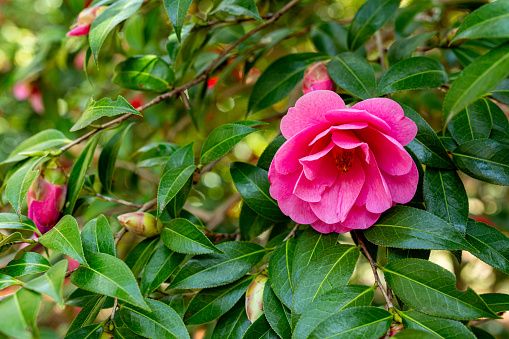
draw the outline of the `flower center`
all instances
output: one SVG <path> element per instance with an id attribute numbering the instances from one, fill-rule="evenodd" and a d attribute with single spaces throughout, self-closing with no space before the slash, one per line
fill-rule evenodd
<path id="1" fill-rule="evenodd" d="M 347 173 L 353 165 L 354 157 L 354 151 L 349 149 L 344 149 L 337 147 L 336 146 L 333 150 L 333 155 L 336 165 L 337 168 L 343 173 Z"/>

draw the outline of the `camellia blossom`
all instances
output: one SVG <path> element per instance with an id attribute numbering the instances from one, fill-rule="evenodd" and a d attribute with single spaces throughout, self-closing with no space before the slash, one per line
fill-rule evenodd
<path id="1" fill-rule="evenodd" d="M 333 82 L 330 77 L 327 70 L 326 64 L 322 62 L 317 63 L 313 64 L 307 68 L 304 75 L 303 86 L 303 93 L 306 94 L 312 91 L 319 90 L 333 90 Z"/>
<path id="2" fill-rule="evenodd" d="M 108 6 L 95 6 L 97 7 L 86 8 L 81 11 L 78 16 L 77 21 L 71 28 L 73 28 L 65 35 L 70 36 L 80 36 L 89 34 L 90 28 L 93 22 Z"/>
<path id="3" fill-rule="evenodd" d="M 324 233 L 336 232 L 342 233 L 357 229 L 365 229 L 374 224 L 381 214 L 396 203 L 407 203 L 414 197 L 418 182 L 418 171 L 413 159 L 403 147 L 415 137 L 418 129 L 413 121 L 405 117 L 403 109 L 395 101 L 385 98 L 368 99 L 348 108 L 339 95 L 332 91 L 318 90 L 309 93 L 301 97 L 281 121 L 281 132 L 287 140 L 276 153 L 269 169 L 270 195 L 277 200 L 282 212 L 299 224 L 309 224 L 318 231 Z"/>
<path id="4" fill-rule="evenodd" d="M 18 82 L 13 87 L 13 92 L 14 96 L 17 100 L 22 101 L 28 100 L 30 103 L 34 111 L 38 114 L 43 114 L 44 110 L 43 98 L 40 90 L 36 83 L 32 82 Z"/>

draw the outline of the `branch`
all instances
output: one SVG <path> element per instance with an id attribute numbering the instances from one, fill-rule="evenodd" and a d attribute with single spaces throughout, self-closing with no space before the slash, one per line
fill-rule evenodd
<path id="1" fill-rule="evenodd" d="M 377 47 L 379 54 L 379 58 L 381 67 L 383 72 L 387 69 L 384 56 L 385 48 L 383 44 L 383 39 L 380 30 L 378 30 L 375 34 L 375 38 Z"/>
<path id="2" fill-rule="evenodd" d="M 290 232 L 284 239 L 283 242 L 287 241 L 289 239 L 294 236 L 300 225 L 301 224 L 296 224 L 295 226 Z"/>
<path id="3" fill-rule="evenodd" d="M 114 202 L 123 205 L 136 208 L 141 208 L 143 205 L 133 203 L 120 199 L 113 198 L 97 193 L 96 196 L 98 198 L 105 201 Z"/>

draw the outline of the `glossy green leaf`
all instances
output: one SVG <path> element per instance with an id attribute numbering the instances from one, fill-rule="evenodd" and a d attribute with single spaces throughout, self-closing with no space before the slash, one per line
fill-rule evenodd
<path id="1" fill-rule="evenodd" d="M 32 220 L 25 216 L 21 215 L 21 221 L 19 215 L 12 213 L 0 213 L 0 229 L 13 229 L 26 230 L 30 231 L 37 232 L 37 228 Z"/>
<path id="2" fill-rule="evenodd" d="M 266 148 L 260 156 L 257 163 L 257 166 L 267 171 L 268 171 L 275 154 L 282 145 L 286 140 L 284 136 L 280 135 L 271 142 Z"/>
<path id="3" fill-rule="evenodd" d="M 38 159 L 32 159 L 28 161 L 11 176 L 7 182 L 5 189 L 5 194 L 9 202 L 17 215 L 21 215 L 21 208 L 26 195 L 32 183 L 36 178 L 40 170 L 33 170 L 36 165 L 37 165 Z"/>
<path id="4" fill-rule="evenodd" d="M 142 116 L 126 99 L 119 95 L 116 101 L 106 97 L 96 101 L 92 98 L 88 103 L 86 108 L 78 120 L 71 129 L 71 131 L 77 131 L 87 126 L 98 119 L 104 117 L 112 117 L 121 114 L 127 113 L 135 115 Z M 125 1 L 125 0 L 118 1 Z"/>
<path id="5" fill-rule="evenodd" d="M 93 253 L 87 256 L 89 267 L 81 266 L 71 275 L 71 282 L 75 285 L 83 289 L 117 298 L 137 306 L 147 309 L 148 308 L 141 295 L 139 288 L 133 275 L 125 263 L 116 257 L 103 253 Z"/>
<path id="6" fill-rule="evenodd" d="M 209 288 L 224 285 L 237 280 L 247 273 L 262 259 L 265 254 L 266 250 L 259 245 L 247 242 L 226 242 L 216 246 L 225 254 L 215 253 L 195 256 L 185 264 L 175 277 L 170 286 L 174 288 Z"/>
<path id="7" fill-rule="evenodd" d="M 85 180 L 86 173 L 92 162 L 95 149 L 102 133 L 100 132 L 90 138 L 87 144 L 75 161 L 68 178 L 67 193 L 67 201 L 64 209 L 63 214 L 72 214 Z"/>
<path id="8" fill-rule="evenodd" d="M 89 40 L 92 53 L 97 65 L 99 51 L 107 36 L 119 23 L 132 16 L 139 8 L 143 2 L 143 0 L 119 0 L 109 6 L 92 22 L 89 35 Z"/>
<path id="9" fill-rule="evenodd" d="M 15 285 L 19 285 L 23 284 L 23 282 L 12 277 L 8 275 L 2 274 L 0 274 L 0 290 L 1 290 L 10 286 Z"/>
<path id="10" fill-rule="evenodd" d="M 489 107 L 484 99 L 475 102 L 454 116 L 447 127 L 453 137 L 458 144 L 477 139 L 489 138 L 490 133 L 493 125 L 490 112 Z"/>
<path id="11" fill-rule="evenodd" d="M 487 294 L 482 294 L 480 295 L 481 297 L 493 312 L 497 313 L 500 312 L 504 312 L 509 310 L 509 296 L 508 294 L 496 293 L 485 293 Z"/>
<path id="12" fill-rule="evenodd" d="M 506 78 L 509 73 L 509 44 L 505 44 L 491 50 L 475 60 L 464 69 L 450 87 L 444 100 L 443 106 L 444 126 L 448 124 L 454 115 L 487 93 L 494 89 Z"/>
<path id="13" fill-rule="evenodd" d="M 115 68 L 113 82 L 121 87 L 133 90 L 164 91 L 170 88 L 171 84 L 174 80 L 174 73 L 167 62 L 155 55 L 144 55 L 131 57 L 117 64 Z"/>
<path id="14" fill-rule="evenodd" d="M 101 183 L 104 189 L 109 192 L 111 191 L 113 174 L 115 169 L 115 165 L 121 145 L 126 134 L 129 130 L 132 125 L 128 125 L 127 127 L 121 130 L 111 137 L 111 138 L 102 149 L 98 162 L 98 175 Z"/>
<path id="15" fill-rule="evenodd" d="M 270 325 L 273 330 L 277 333 L 280 338 L 285 339 L 290 339 L 292 331 L 291 328 L 291 318 L 285 307 L 282 303 L 277 297 L 274 293 L 270 285 L 270 283 L 266 283 L 264 288 L 263 301 L 263 307 L 266 318 Z"/>
<path id="16" fill-rule="evenodd" d="M 410 329 L 406 329 L 402 331 L 395 334 L 392 338 L 397 339 L 436 339 L 437 337 L 429 332 L 422 331 L 420 330 Z"/>
<path id="17" fill-rule="evenodd" d="M 446 72 L 441 63 L 434 59 L 426 57 L 413 57 L 400 61 L 386 71 L 379 80 L 377 90 L 377 96 L 381 96 L 385 94 L 406 90 L 425 89 L 438 87 L 448 82 L 448 77 Z"/>
<path id="18" fill-rule="evenodd" d="M 347 51 L 346 43 L 347 31 L 344 27 L 337 23 L 333 21 L 324 21 L 312 27 L 310 34 L 311 39 L 317 50 L 321 52 L 325 53 L 331 56 L 335 56 L 343 52 Z"/>
<path id="19" fill-rule="evenodd" d="M 461 322 L 453 320 L 434 317 L 414 311 L 400 312 L 405 328 L 410 329 L 422 330 L 434 334 L 436 337 L 444 339 L 475 339 L 475 337 Z"/>
<path id="20" fill-rule="evenodd" d="M 158 300 L 166 304 L 175 310 L 180 317 L 183 318 L 185 309 L 184 300 L 182 295 L 171 295 Z"/>
<path id="21" fill-rule="evenodd" d="M 265 218 L 251 209 L 246 203 L 243 202 L 239 218 L 239 228 L 242 240 L 251 240 L 255 238 L 274 225 L 275 221 Z"/>
<path id="22" fill-rule="evenodd" d="M 165 173 L 173 168 L 184 166 L 194 165 L 194 155 L 193 150 L 194 142 L 192 142 L 187 145 L 179 148 L 174 151 L 169 157 L 164 168 L 163 173 Z"/>
<path id="23" fill-rule="evenodd" d="M 263 313 L 257 320 L 250 325 L 242 337 L 242 339 L 278 339 L 279 337 L 270 326 Z"/>
<path id="24" fill-rule="evenodd" d="M 129 328 L 125 327 L 115 327 L 114 332 L 114 338 L 117 339 L 142 339 L 146 337 L 144 337 L 140 336 L 131 331 Z"/>
<path id="25" fill-rule="evenodd" d="M 469 219 L 467 226 L 467 232 L 466 239 L 479 251 L 471 253 L 488 264 L 508 274 L 509 274 L 509 240 L 507 236 L 494 227 L 481 222 L 476 222 L 472 219 Z"/>
<path id="26" fill-rule="evenodd" d="M 344 309 L 362 306 L 370 306 L 374 297 L 374 288 L 372 287 L 357 285 L 348 285 L 333 289 L 319 297 L 304 311 L 295 327 L 292 338 L 295 339 L 304 339 L 320 324 L 326 319 L 338 312 Z"/>
<path id="27" fill-rule="evenodd" d="M 0 242 L 0 248 L 5 244 L 9 244 L 14 242 L 16 241 L 20 241 L 24 239 L 21 233 L 19 232 L 14 232 L 7 236 L 3 235 L 3 239 Z"/>
<path id="28" fill-rule="evenodd" d="M 437 33 L 435 32 L 429 32 L 427 33 L 421 34 L 408 38 L 398 39 L 392 43 L 387 53 L 387 57 L 390 65 L 393 65 L 402 60 L 410 57 L 417 47 L 429 39 Z"/>
<path id="29" fill-rule="evenodd" d="M 62 297 L 62 286 L 65 276 L 67 270 L 68 262 L 66 259 L 60 261 L 54 265 L 43 275 L 34 279 L 29 281 L 23 285 L 23 287 L 39 293 L 43 293 L 47 295 L 57 302 L 63 309 L 64 304 Z"/>
<path id="30" fill-rule="evenodd" d="M 158 243 L 160 239 L 159 237 L 152 237 L 144 240 L 140 242 L 130 251 L 125 260 L 126 265 L 130 268 L 134 276 L 138 277 L 143 269 L 147 263 L 152 254 L 155 250 Z"/>
<path id="31" fill-rule="evenodd" d="M 40 254 L 32 252 L 27 252 L 18 260 L 13 260 L 8 263 L 5 267 L 0 268 L 0 273 L 3 274 L 14 277 L 18 277 L 30 274 L 41 273 L 46 271 L 51 268 L 50 262 Z"/>
<path id="32" fill-rule="evenodd" d="M 189 166 L 183 166 L 171 169 L 166 172 L 162 177 L 158 188 L 157 203 L 157 207 L 158 215 L 160 215 L 166 206 L 177 194 L 185 185 L 188 180 L 193 174 L 197 166 L 191 165 Z"/>
<path id="33" fill-rule="evenodd" d="M 467 320 L 476 319 L 482 317 L 496 319 L 499 317 L 491 311 L 483 300 L 471 289 L 464 292 L 456 290 L 456 279 L 454 275 L 445 269 L 438 265 L 428 261 L 419 259 L 402 259 L 390 263 L 382 269 L 388 284 L 399 298 L 406 304 L 417 311 L 440 317 L 462 320 Z"/>
<path id="34" fill-rule="evenodd" d="M 257 130 L 251 127 L 240 124 L 233 123 L 224 125 L 221 126 L 212 131 L 205 141 L 202 147 L 200 159 L 202 163 L 210 162 L 219 159 L 225 155 L 240 141 L 250 134 L 257 131 Z"/>
<path id="35" fill-rule="evenodd" d="M 490 92 L 493 97 L 507 105 L 509 105 L 509 79 L 506 79 L 496 88 L 491 91 Z"/>
<path id="36" fill-rule="evenodd" d="M 276 221 L 286 221 L 287 217 L 281 212 L 277 203 L 270 195 L 269 189 L 270 185 L 267 171 L 250 164 L 241 162 L 232 162 L 230 165 L 230 172 L 235 185 L 242 197 L 245 203 L 253 210 L 266 218 Z"/>
<path id="37" fill-rule="evenodd" d="M 247 276 L 240 280 L 227 285 L 210 289 L 203 289 L 195 295 L 187 307 L 184 318 L 185 323 L 188 325 L 195 325 L 204 324 L 220 317 L 233 307 L 244 294 L 253 279 L 253 276 Z"/>
<path id="38" fill-rule="evenodd" d="M 180 253 L 193 254 L 222 253 L 203 233 L 203 232 L 187 219 L 178 218 L 170 221 L 166 226 L 166 227 L 161 235 L 162 242 L 170 249 Z"/>
<path id="39" fill-rule="evenodd" d="M 497 339 L 493 335 L 481 328 L 473 326 L 469 326 L 469 328 L 474 334 L 477 339 Z"/>
<path id="40" fill-rule="evenodd" d="M 24 289 L 20 289 L 13 295 L 7 298 L 0 303 L 0 314 L 2 315 L 0 318 L 0 333 L 6 334 L 9 338 L 22 339 L 28 339 L 33 338 L 32 334 L 26 330 L 29 328 L 35 328 L 35 321 L 40 305 L 42 299 L 40 294 Z"/>
<path id="41" fill-rule="evenodd" d="M 216 325 L 212 334 L 211 339 L 226 339 L 241 338 L 247 329 L 251 324 L 247 316 L 245 308 L 245 301 L 242 297 L 233 308 L 218 319 Z"/>
<path id="42" fill-rule="evenodd" d="M 499 106 L 490 100 L 483 98 L 482 100 L 485 104 L 490 115 L 492 123 L 492 130 L 489 138 L 496 140 L 503 141 L 509 140 L 509 123 L 508 118 Z"/>
<path id="43" fill-rule="evenodd" d="M 82 328 L 93 324 L 102 308 L 105 303 L 107 296 L 97 295 L 86 304 L 76 316 L 72 322 L 67 332 L 67 336 L 68 335 Z"/>
<path id="44" fill-rule="evenodd" d="M 171 251 L 164 246 L 161 246 L 156 249 L 148 262 L 144 270 L 140 285 L 140 290 L 143 295 L 149 295 L 170 277 L 170 276 L 184 260 L 185 255 Z"/>
<path id="45" fill-rule="evenodd" d="M 65 302 L 66 305 L 70 305 L 74 306 L 81 307 L 83 308 L 87 303 L 98 295 L 97 293 L 91 292 L 78 288 L 72 292 L 67 298 Z M 110 298 L 108 298 L 112 301 L 114 300 Z M 111 305 L 113 304 L 112 302 Z"/>
<path id="46" fill-rule="evenodd" d="M 400 1 L 398 0 L 367 0 L 358 11 L 349 27 L 347 40 L 349 49 L 352 51 L 359 49 L 374 33 L 384 25 L 395 12 L 398 9 Z"/>
<path id="47" fill-rule="evenodd" d="M 100 339 L 101 336 L 103 332 L 103 323 L 97 323 L 99 324 L 95 324 L 83 327 L 67 336 L 66 339 Z"/>
<path id="48" fill-rule="evenodd" d="M 305 71 L 308 66 L 312 64 L 327 59 L 323 55 L 315 53 L 299 53 L 287 55 L 275 61 L 264 71 L 255 84 L 252 90 L 248 105 L 248 115 L 269 107 L 277 103 L 286 97 L 302 79 Z"/>
<path id="49" fill-rule="evenodd" d="M 171 22 L 179 42 L 181 42 L 181 33 L 187 13 L 192 3 L 192 0 L 163 0 L 166 11 Z"/>
<path id="50" fill-rule="evenodd" d="M 406 249 L 404 249 L 388 247 L 387 250 L 387 263 L 397 260 L 410 258 L 414 258 L 428 260 L 430 256 L 431 251 L 429 250 Z"/>
<path id="51" fill-rule="evenodd" d="M 330 76 L 334 81 L 337 84 L 354 95 L 362 99 L 368 99 L 374 96 L 376 88 L 376 80 L 373 68 L 364 58 L 356 54 L 347 52 L 336 55 L 327 65 L 327 69 Z"/>
<path id="52" fill-rule="evenodd" d="M 506 1 L 496 1 L 482 6 L 468 15 L 462 22 L 454 37 L 451 41 L 451 43 L 459 39 L 499 38 L 505 38 L 509 37 L 509 3 Z"/>
<path id="53" fill-rule="evenodd" d="M 272 288 L 278 297 L 287 307 L 291 307 L 293 295 L 295 288 L 292 281 L 294 256 L 297 242 L 293 237 L 278 246 L 275 250 L 270 259 L 268 270 L 269 278 Z"/>
<path id="54" fill-rule="evenodd" d="M 104 215 L 100 215 L 100 216 L 89 221 L 83 228 L 81 232 L 81 237 L 84 253 L 85 257 L 92 253 L 106 253 L 115 256 L 115 247 L 113 235 L 108 221 Z"/>
<path id="55" fill-rule="evenodd" d="M 225 0 L 220 2 L 219 6 L 212 12 L 212 14 L 219 11 L 227 12 L 227 13 L 238 16 L 243 16 L 243 15 L 254 18 L 260 21 L 262 20 L 259 14 L 254 0 Z"/>
<path id="56" fill-rule="evenodd" d="M 432 249 L 455 250 L 474 250 L 474 248 L 464 239 L 462 235 L 454 226 L 434 215 L 428 212 L 419 209 L 406 206 L 395 206 L 384 213 L 373 226 L 363 232 L 369 241 L 380 246 L 411 249 Z"/>
<path id="57" fill-rule="evenodd" d="M 126 304 L 122 304 L 120 308 L 120 315 L 125 324 L 134 332 L 145 337 L 161 339 L 181 339 L 190 338 L 184 324 L 178 314 L 169 306 L 161 302 L 150 299 L 144 299 L 150 308 L 151 312 Z"/>
<path id="58" fill-rule="evenodd" d="M 66 215 L 58 222 L 56 226 L 39 238 L 39 242 L 44 246 L 48 248 L 65 254 L 76 260 L 83 265 L 87 265 L 87 261 L 83 250 L 78 223 L 72 216 Z"/>
<path id="59" fill-rule="evenodd" d="M 467 142 L 462 144 L 452 152 L 454 162 L 459 169 L 468 175 L 479 180 L 498 185 L 509 185 L 509 146 L 508 144 L 488 139 L 481 139 Z"/>

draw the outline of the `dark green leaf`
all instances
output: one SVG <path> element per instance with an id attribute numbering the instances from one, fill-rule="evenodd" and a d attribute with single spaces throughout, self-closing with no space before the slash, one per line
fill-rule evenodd
<path id="1" fill-rule="evenodd" d="M 207 288 L 225 285 L 238 279 L 248 272 L 262 259 L 265 254 L 265 249 L 259 245 L 247 242 L 226 242 L 216 246 L 225 254 L 215 253 L 195 256 L 183 266 L 171 283 L 171 287 L 178 288 Z"/>
<path id="2" fill-rule="evenodd" d="M 157 209 L 159 216 L 163 210 L 166 206 L 177 194 L 185 185 L 188 180 L 193 174 L 196 168 L 193 164 L 189 166 L 183 166 L 175 168 L 170 169 L 165 173 L 161 179 L 158 190 Z"/>
<path id="3" fill-rule="evenodd" d="M 284 136 L 280 135 L 271 142 L 266 148 L 263 152 L 258 160 L 257 165 L 259 167 L 267 171 L 268 171 L 275 154 L 277 151 L 282 145 L 286 140 Z"/>
<path id="4" fill-rule="evenodd" d="M 117 339 L 141 339 L 146 338 L 141 336 L 140 336 L 131 331 L 129 328 L 125 327 L 118 327 L 116 326 L 114 330 L 114 338 Z"/>
<path id="5" fill-rule="evenodd" d="M 0 290 L 4 290 L 3 289 L 13 285 L 20 285 L 24 283 L 8 275 L 2 274 L 0 274 Z"/>
<path id="6" fill-rule="evenodd" d="M 405 328 L 410 329 L 422 330 L 434 334 L 439 338 L 448 339 L 475 339 L 475 337 L 461 322 L 453 320 L 434 317 L 414 311 L 400 312 Z"/>
<path id="7" fill-rule="evenodd" d="M 377 90 L 377 96 L 381 96 L 385 94 L 406 90 L 436 88 L 446 83 L 448 79 L 447 73 L 441 63 L 434 59 L 426 57 L 412 57 L 399 62 L 387 70 L 379 80 Z"/>
<path id="8" fill-rule="evenodd" d="M 509 37 L 509 3 L 505 1 L 498 1 L 486 4 L 468 15 L 462 22 L 454 37 L 451 42 L 460 39 L 498 38 L 505 38 Z"/>
<path id="9" fill-rule="evenodd" d="M 447 127 L 453 137 L 458 144 L 477 139 L 489 138 L 492 127 L 492 122 L 489 107 L 484 99 L 475 102 L 454 116 Z"/>
<path id="10" fill-rule="evenodd" d="M 388 284 L 394 291 L 399 298 L 406 304 L 417 311 L 436 316 L 462 320 L 476 319 L 482 317 L 497 319 L 499 317 L 490 310 L 484 301 L 470 288 L 466 292 L 458 291 L 455 286 L 456 282 L 455 276 L 445 269 L 438 265 L 425 260 L 417 259 L 402 259 L 390 263 L 382 269 Z"/>
<path id="11" fill-rule="evenodd" d="M 9 178 L 6 185 L 5 190 L 5 194 L 9 202 L 16 213 L 19 217 L 21 214 L 21 208 L 26 195 L 32 183 L 36 178 L 39 172 L 38 170 L 33 170 L 39 161 L 39 159 L 30 159 Z"/>
<path id="12" fill-rule="evenodd" d="M 493 335 L 486 331 L 478 327 L 473 326 L 469 326 L 470 329 L 477 339 L 496 339 Z"/>
<path id="13" fill-rule="evenodd" d="M 144 270 L 140 285 L 140 289 L 143 295 L 149 295 L 171 276 L 170 275 L 174 272 L 184 259 L 185 255 L 179 253 L 173 252 L 164 246 L 162 246 L 155 250 L 152 256 L 148 262 Z"/>
<path id="14" fill-rule="evenodd" d="M 164 0 L 164 5 L 169 18 L 172 24 L 177 37 L 179 42 L 181 42 L 181 33 L 187 13 L 192 3 L 192 0 Z"/>
<path id="15" fill-rule="evenodd" d="M 51 268 L 50 262 L 40 254 L 32 252 L 27 252 L 18 260 L 13 260 L 8 263 L 5 267 L 0 268 L 0 273 L 14 277 L 18 277 L 30 274 L 41 273 L 46 271 Z"/>
<path id="16" fill-rule="evenodd" d="M 44 246 L 67 255 L 76 260 L 83 265 L 87 265 L 82 245 L 78 223 L 71 215 L 66 215 L 58 222 L 56 226 L 39 238 L 39 242 Z"/>
<path id="17" fill-rule="evenodd" d="M 507 117 L 500 107 L 496 104 L 490 100 L 485 99 L 481 99 L 486 105 L 492 121 L 493 127 L 492 125 L 492 130 L 490 135 L 490 139 L 499 140 L 505 142 L 509 139 L 509 122 Z M 509 103 L 506 103 L 507 106 Z"/>
<path id="18" fill-rule="evenodd" d="M 0 229 L 13 229 L 26 230 L 30 231 L 37 232 L 37 228 L 32 220 L 25 216 L 21 215 L 21 221 L 19 215 L 12 213 L 0 213 Z"/>
<path id="19" fill-rule="evenodd" d="M 97 323 L 99 324 L 95 324 L 83 327 L 67 336 L 66 339 L 100 339 L 101 336 L 103 332 L 103 323 Z"/>
<path id="20" fill-rule="evenodd" d="M 291 328 L 291 319 L 285 307 L 282 303 L 276 296 L 271 288 L 270 283 L 266 283 L 264 288 L 263 303 L 263 307 L 266 318 L 269 323 L 271 327 L 281 338 L 286 339 L 290 339 L 292 331 Z"/>
<path id="21" fill-rule="evenodd" d="M 0 247 L 1 249 L 4 244 L 9 244 L 14 242 L 17 241 L 22 240 L 24 239 L 21 233 L 19 232 L 14 232 L 7 236 L 3 235 L 3 239 L 1 240 L 0 241 Z M 17 219 L 17 214 L 16 217 Z"/>
<path id="22" fill-rule="evenodd" d="M 145 55 L 141 56 L 135 56 L 122 61 L 115 68 L 115 74 L 112 82 L 124 88 L 134 90 L 164 91 L 170 88 L 170 84 L 174 81 L 174 74 L 168 63 L 155 55 Z"/>
<path id="23" fill-rule="evenodd" d="M 242 239 L 245 240 L 251 240 L 259 235 L 273 226 L 275 222 L 273 220 L 267 219 L 262 216 L 254 211 L 245 203 L 243 202 L 239 218 L 239 227 Z"/>
<path id="24" fill-rule="evenodd" d="M 494 313 L 509 311 L 509 296 L 508 294 L 496 293 L 485 293 L 487 294 L 482 294 L 480 295 L 481 297 L 489 307 Z"/>
<path id="25" fill-rule="evenodd" d="M 218 11 L 222 11 L 234 15 L 239 16 L 243 16 L 243 15 L 254 18 L 260 21 L 262 20 L 260 17 L 254 0 L 222 0 L 219 5 L 212 13 L 212 14 Z"/>
<path id="26" fill-rule="evenodd" d="M 509 105 L 509 79 L 505 79 L 498 87 L 491 91 L 492 96 L 496 99 L 502 102 L 507 105 Z"/>
<path id="27" fill-rule="evenodd" d="M 126 127 L 115 134 L 107 143 L 103 148 L 100 155 L 98 162 L 98 175 L 101 183 L 104 189 L 109 192 L 111 191 L 112 181 L 113 176 L 116 162 L 121 145 L 126 134 L 132 125 L 132 124 Z"/>
<path id="28" fill-rule="evenodd" d="M 344 27 L 335 22 L 331 21 L 324 22 L 319 24 L 312 27 L 310 34 L 313 43 L 318 51 L 325 53 L 331 56 L 335 56 L 340 53 L 347 51 L 346 43 L 347 31 Z"/>
<path id="29" fill-rule="evenodd" d="M 89 267 L 81 266 L 71 275 L 71 282 L 75 285 L 83 289 L 98 293 L 107 295 L 143 308 L 148 309 L 141 295 L 139 288 L 133 275 L 125 263 L 119 259 L 110 255 L 103 253 L 93 253 L 87 256 Z"/>
<path id="30" fill-rule="evenodd" d="M 257 130 L 251 127 L 240 124 L 233 123 L 224 125 L 221 126 L 212 131 L 205 141 L 202 147 L 200 159 L 202 163 L 210 162 L 219 159 L 225 155 L 240 141 L 250 134 L 257 131 Z"/>
<path id="31" fill-rule="evenodd" d="M 65 276 L 67 270 L 68 262 L 66 259 L 60 261 L 54 265 L 43 275 L 34 279 L 29 281 L 23 285 L 23 287 L 34 291 L 39 293 L 43 293 L 47 295 L 57 302 L 63 309 L 64 304 L 62 297 L 62 286 Z"/>
<path id="32" fill-rule="evenodd" d="M 276 333 L 271 329 L 270 325 L 266 319 L 263 313 L 256 321 L 251 324 L 242 337 L 242 339 L 277 339 L 279 338 Z"/>
<path id="33" fill-rule="evenodd" d="M 397 260 L 410 258 L 414 258 L 428 260 L 430 256 L 431 251 L 429 250 L 404 249 L 387 247 L 387 263 Z"/>
<path id="34" fill-rule="evenodd" d="M 409 38 L 403 39 L 398 39 L 392 43 L 387 53 L 387 57 L 390 65 L 393 65 L 402 60 L 410 57 L 417 47 L 429 39 L 437 33 L 435 32 L 427 32 L 429 33 L 420 34 Z"/>
<path id="35" fill-rule="evenodd" d="M 361 99 L 367 99 L 373 97 L 376 89 L 376 81 L 373 69 L 369 63 L 363 58 L 354 53 L 346 52 L 338 55 L 328 63 L 327 68 L 330 77 L 340 86 Z"/>
<path id="36" fill-rule="evenodd" d="M 472 254 L 492 266 L 509 275 L 509 240 L 507 236 L 494 227 L 481 222 L 476 222 L 472 219 L 469 219 L 467 226 L 467 233 L 466 238 L 479 252 L 472 252 Z"/>
<path id="37" fill-rule="evenodd" d="M 161 236 L 163 243 L 172 250 L 180 253 L 193 254 L 222 253 L 198 228 L 187 219 L 179 218 L 170 221 L 167 225 Z"/>
<path id="38" fill-rule="evenodd" d="M 158 236 L 153 238 L 149 238 L 144 240 L 139 243 L 130 251 L 125 260 L 126 265 L 130 268 L 134 276 L 137 278 L 145 266 L 152 254 L 155 250 L 158 243 L 160 239 Z"/>
<path id="39" fill-rule="evenodd" d="M 392 338 L 397 339 L 436 339 L 437 337 L 433 334 L 424 331 L 412 329 L 406 329 L 402 331 L 395 334 Z"/>
<path id="40" fill-rule="evenodd" d="M 251 324 L 247 316 L 245 308 L 245 300 L 241 298 L 237 303 L 232 309 L 219 318 L 212 334 L 211 339 L 228 339 L 241 338 L 247 329 Z"/>
<path id="41" fill-rule="evenodd" d="M 165 173 L 173 168 L 184 166 L 194 165 L 194 157 L 193 148 L 194 142 L 192 142 L 187 145 L 181 147 L 176 150 L 170 155 L 163 171 Z"/>
<path id="42" fill-rule="evenodd" d="M 509 145 L 507 144 L 488 139 L 480 139 L 467 142 L 462 144 L 452 152 L 454 162 L 459 169 L 471 177 L 497 185 L 509 185 Z"/>
<path id="43" fill-rule="evenodd" d="M 275 293 L 278 297 L 287 307 L 291 307 L 293 295 L 295 287 L 292 283 L 293 267 L 294 257 L 297 241 L 293 237 L 278 246 L 275 250 L 270 259 L 268 270 L 270 283 Z"/>
<path id="44" fill-rule="evenodd" d="M 89 221 L 83 228 L 81 234 L 81 238 L 83 245 L 84 255 L 87 256 L 92 253 L 106 253 L 115 256 L 115 247 L 113 235 L 108 221 L 104 215 L 100 215 L 100 216 Z"/>
<path id="45" fill-rule="evenodd" d="M 11 338 L 20 339 L 29 339 L 34 337 L 27 331 L 28 327 L 33 328 L 35 327 L 35 321 L 41 302 L 41 295 L 37 293 L 24 289 L 20 289 L 13 295 L 7 298 L 0 303 L 0 314 L 2 315 L 0 318 L 0 332 L 5 334 Z"/>
<path id="46" fill-rule="evenodd" d="M 92 325 L 95 321 L 105 302 L 107 297 L 100 295 L 96 295 L 86 304 L 76 316 L 68 329 L 67 334 L 68 335 L 86 326 Z"/>
<path id="47" fill-rule="evenodd" d="M 398 0 L 367 0 L 358 11 L 349 27 L 347 40 L 349 49 L 352 51 L 359 49 L 373 34 L 385 24 L 398 8 L 400 1 Z"/>

